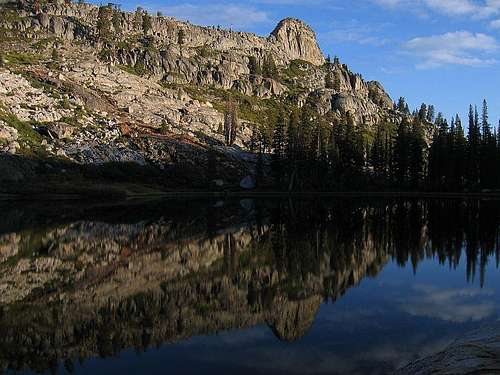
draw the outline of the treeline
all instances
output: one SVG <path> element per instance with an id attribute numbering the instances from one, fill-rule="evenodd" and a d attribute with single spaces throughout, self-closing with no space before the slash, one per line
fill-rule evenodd
<path id="1" fill-rule="evenodd" d="M 307 106 L 300 110 L 293 111 L 289 116 L 278 115 L 271 141 L 258 136 L 252 141 L 260 155 L 256 173 L 257 184 L 261 186 L 272 184 L 275 190 L 310 190 L 331 191 L 346 189 L 367 190 L 460 191 L 477 191 L 487 189 L 500 189 L 500 129 L 494 129 L 489 121 L 487 104 L 484 100 L 481 119 L 477 109 L 470 107 L 467 134 L 460 116 L 456 115 L 449 123 L 441 113 L 434 115 L 434 107 L 425 105 L 411 114 L 403 98 L 395 106 L 398 112 L 403 114 L 403 120 L 398 124 L 387 122 L 378 124 L 374 129 L 363 125 L 357 125 L 349 112 L 340 121 L 318 116 L 313 109 Z M 262 156 L 266 151 L 272 153 L 272 181 L 264 178 Z"/>

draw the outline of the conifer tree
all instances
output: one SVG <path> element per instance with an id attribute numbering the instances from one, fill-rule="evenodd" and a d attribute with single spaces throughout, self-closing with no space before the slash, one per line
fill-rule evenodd
<path id="1" fill-rule="evenodd" d="M 284 180 L 284 162 L 286 149 L 285 140 L 285 135 L 286 131 L 285 126 L 285 119 L 283 113 L 279 113 L 274 129 L 273 140 L 272 166 L 275 182 L 278 188 L 281 186 Z"/>
<path id="2" fill-rule="evenodd" d="M 401 112 L 404 112 L 406 107 L 406 99 L 404 97 L 400 97 L 397 104 L 397 110 Z"/>
<path id="3" fill-rule="evenodd" d="M 114 9 L 113 11 L 112 20 L 112 24 L 114 31 L 116 34 L 120 34 L 122 33 L 121 22 L 121 14 L 119 10 L 118 9 Z"/>
<path id="4" fill-rule="evenodd" d="M 56 48 L 53 48 L 52 50 L 51 57 L 53 61 L 58 61 L 60 57 L 59 54 L 59 53 Z"/>
<path id="5" fill-rule="evenodd" d="M 342 122 L 342 124 L 336 127 L 337 131 L 336 137 L 339 149 L 339 160 L 340 174 L 344 185 L 349 185 L 356 184 L 363 172 L 365 161 L 365 156 L 364 141 L 361 133 L 356 128 L 354 124 L 354 120 L 350 112 L 347 112 Z"/>
<path id="6" fill-rule="evenodd" d="M 264 61 L 262 68 L 262 73 L 265 78 L 277 79 L 278 75 L 278 70 L 275 63 L 274 59 L 271 55 L 267 55 Z"/>
<path id="7" fill-rule="evenodd" d="M 428 114 L 428 109 L 426 104 L 424 103 L 422 103 L 422 104 L 419 111 L 418 112 L 418 117 L 420 121 L 426 121 Z"/>
<path id="8" fill-rule="evenodd" d="M 106 5 L 107 6 L 100 6 L 98 10 L 97 29 L 100 40 L 106 40 L 111 36 L 111 32 L 110 27 L 112 10 L 110 6 Z"/>
<path id="9" fill-rule="evenodd" d="M 142 16 L 142 29 L 144 34 L 147 35 L 152 29 L 152 21 L 151 17 L 147 11 L 145 11 Z"/>
<path id="10" fill-rule="evenodd" d="M 410 157 L 408 169 L 410 186 L 414 189 L 419 189 L 422 185 L 425 173 L 425 153 L 426 145 L 424 133 L 419 121 L 415 118 L 412 124 L 409 136 L 410 152 L 409 159 Z"/>
<path id="11" fill-rule="evenodd" d="M 374 176 L 376 180 L 380 183 L 384 183 L 386 176 L 386 162 L 384 146 L 385 146 L 385 138 L 380 126 L 378 126 L 373 143 L 370 154 L 370 166 L 372 167 Z"/>
<path id="12" fill-rule="evenodd" d="M 249 56 L 249 62 L 248 67 L 251 75 L 259 75 L 262 73 L 262 69 L 255 56 Z"/>
<path id="13" fill-rule="evenodd" d="M 226 145 L 231 146 L 233 145 L 236 139 L 237 134 L 238 130 L 238 119 L 237 106 L 235 102 L 231 100 L 229 100 L 226 105 L 226 109 L 224 115 L 224 133 Z"/>
<path id="14" fill-rule="evenodd" d="M 455 128 L 453 136 L 453 140 L 452 161 L 454 165 L 454 179 L 452 184 L 454 191 L 460 191 L 464 188 L 465 184 L 467 168 L 467 142 L 461 119 L 457 113 L 455 120 Z"/>
<path id="15" fill-rule="evenodd" d="M 298 168 L 297 164 L 298 160 L 298 144 L 299 142 L 298 137 L 300 117 L 298 112 L 299 111 L 295 110 L 291 113 L 287 129 L 286 154 L 288 175 L 289 183 L 289 190 L 292 190 L 295 186 L 297 182 L 297 178 Z"/>
<path id="16" fill-rule="evenodd" d="M 340 161 L 340 153 L 336 138 L 333 129 L 330 129 L 330 133 L 328 137 L 328 141 L 326 146 L 327 160 L 327 169 L 328 167 L 327 180 L 328 186 L 335 186 L 335 179 L 338 175 L 338 168 Z"/>
<path id="17" fill-rule="evenodd" d="M 487 102 L 486 100 L 483 100 L 482 116 L 482 120 L 481 122 L 482 126 L 482 130 L 483 140 L 487 140 L 491 135 L 491 127 L 489 123 L 488 107 Z"/>
<path id="18" fill-rule="evenodd" d="M 469 121 L 468 144 L 468 168 L 467 179 L 469 187 L 473 189 L 479 187 L 480 169 L 480 160 L 481 138 L 481 134 L 479 124 L 479 118 L 477 108 L 474 110 L 471 104 L 469 111 Z"/>
<path id="19" fill-rule="evenodd" d="M 486 99 L 484 100 L 482 109 L 481 124 L 482 136 L 480 150 L 480 181 L 481 187 L 489 189 L 493 188 L 496 180 L 495 173 L 496 165 L 496 140 L 493 136 L 489 122 L 488 108 Z"/>
<path id="20" fill-rule="evenodd" d="M 143 15 L 144 10 L 140 7 L 137 7 L 137 8 L 134 15 L 134 21 L 133 19 L 134 26 L 137 30 L 141 30 L 142 29 Z"/>
<path id="21" fill-rule="evenodd" d="M 435 107 L 433 105 L 429 105 L 428 108 L 427 112 L 427 116 L 426 118 L 428 122 L 433 123 L 435 118 Z"/>
<path id="22" fill-rule="evenodd" d="M 328 72 L 325 77 L 325 87 L 328 89 L 334 89 L 334 84 L 332 74 L 331 72 Z"/>
<path id="23" fill-rule="evenodd" d="M 398 187 L 404 187 L 408 184 L 408 180 L 410 161 L 410 146 L 409 125 L 406 119 L 404 119 L 398 126 L 394 143 L 394 155 L 393 153 L 394 163 L 395 181 Z"/>

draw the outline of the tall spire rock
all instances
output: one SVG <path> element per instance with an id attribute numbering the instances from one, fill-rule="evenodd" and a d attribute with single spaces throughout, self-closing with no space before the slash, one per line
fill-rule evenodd
<path id="1" fill-rule="evenodd" d="M 300 20 L 292 18 L 286 18 L 280 22 L 270 35 L 270 40 L 276 44 L 287 54 L 290 59 L 299 59 L 304 60 L 316 65 L 322 65 L 325 61 L 324 55 L 320 49 L 317 41 L 316 34 L 310 26 Z"/>

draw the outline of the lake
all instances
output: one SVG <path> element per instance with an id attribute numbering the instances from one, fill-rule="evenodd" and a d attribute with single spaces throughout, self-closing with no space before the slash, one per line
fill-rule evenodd
<path id="1" fill-rule="evenodd" d="M 124 203 L 62 202 L 0 202 L 0 373 L 9 374 L 112 374 L 389 374 L 411 361 L 442 350 L 455 339 L 476 328 L 496 322 L 500 317 L 500 244 L 500 201 L 444 199 L 311 199 L 257 199 L 225 200 L 209 199 L 138 201 Z"/>

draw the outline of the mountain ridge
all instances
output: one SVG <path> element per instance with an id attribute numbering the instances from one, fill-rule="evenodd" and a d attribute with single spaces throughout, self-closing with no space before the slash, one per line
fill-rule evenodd
<path id="1" fill-rule="evenodd" d="M 182 169 L 201 168 L 205 181 L 211 153 L 216 153 L 224 171 L 222 179 L 237 181 L 246 175 L 255 173 L 257 159 L 253 151 L 256 135 L 265 141 L 264 150 L 270 150 L 272 130 L 279 113 L 289 113 L 297 108 L 309 107 L 314 115 L 331 127 L 349 117 L 355 124 L 368 126 L 373 130 L 383 121 L 399 122 L 404 116 L 393 109 L 393 102 L 380 83 L 365 81 L 338 60 L 325 59 L 312 28 L 299 19 L 287 18 L 281 21 L 268 37 L 212 27 L 197 26 L 168 17 L 152 16 L 140 9 L 133 13 L 123 12 L 111 6 L 52 2 L 24 1 L 12 4 L 0 19 L 0 26 L 4 32 L 3 45 L 5 62 L 0 83 L 0 102 L 7 106 L 0 118 L 4 136 L 5 151 L 16 154 L 43 154 L 82 164 L 99 165 L 110 162 L 129 162 L 169 169 L 182 174 Z M 229 102 L 236 102 L 239 128 L 229 145 L 223 131 Z M 30 97 L 37 97 L 42 105 L 38 105 Z"/>

